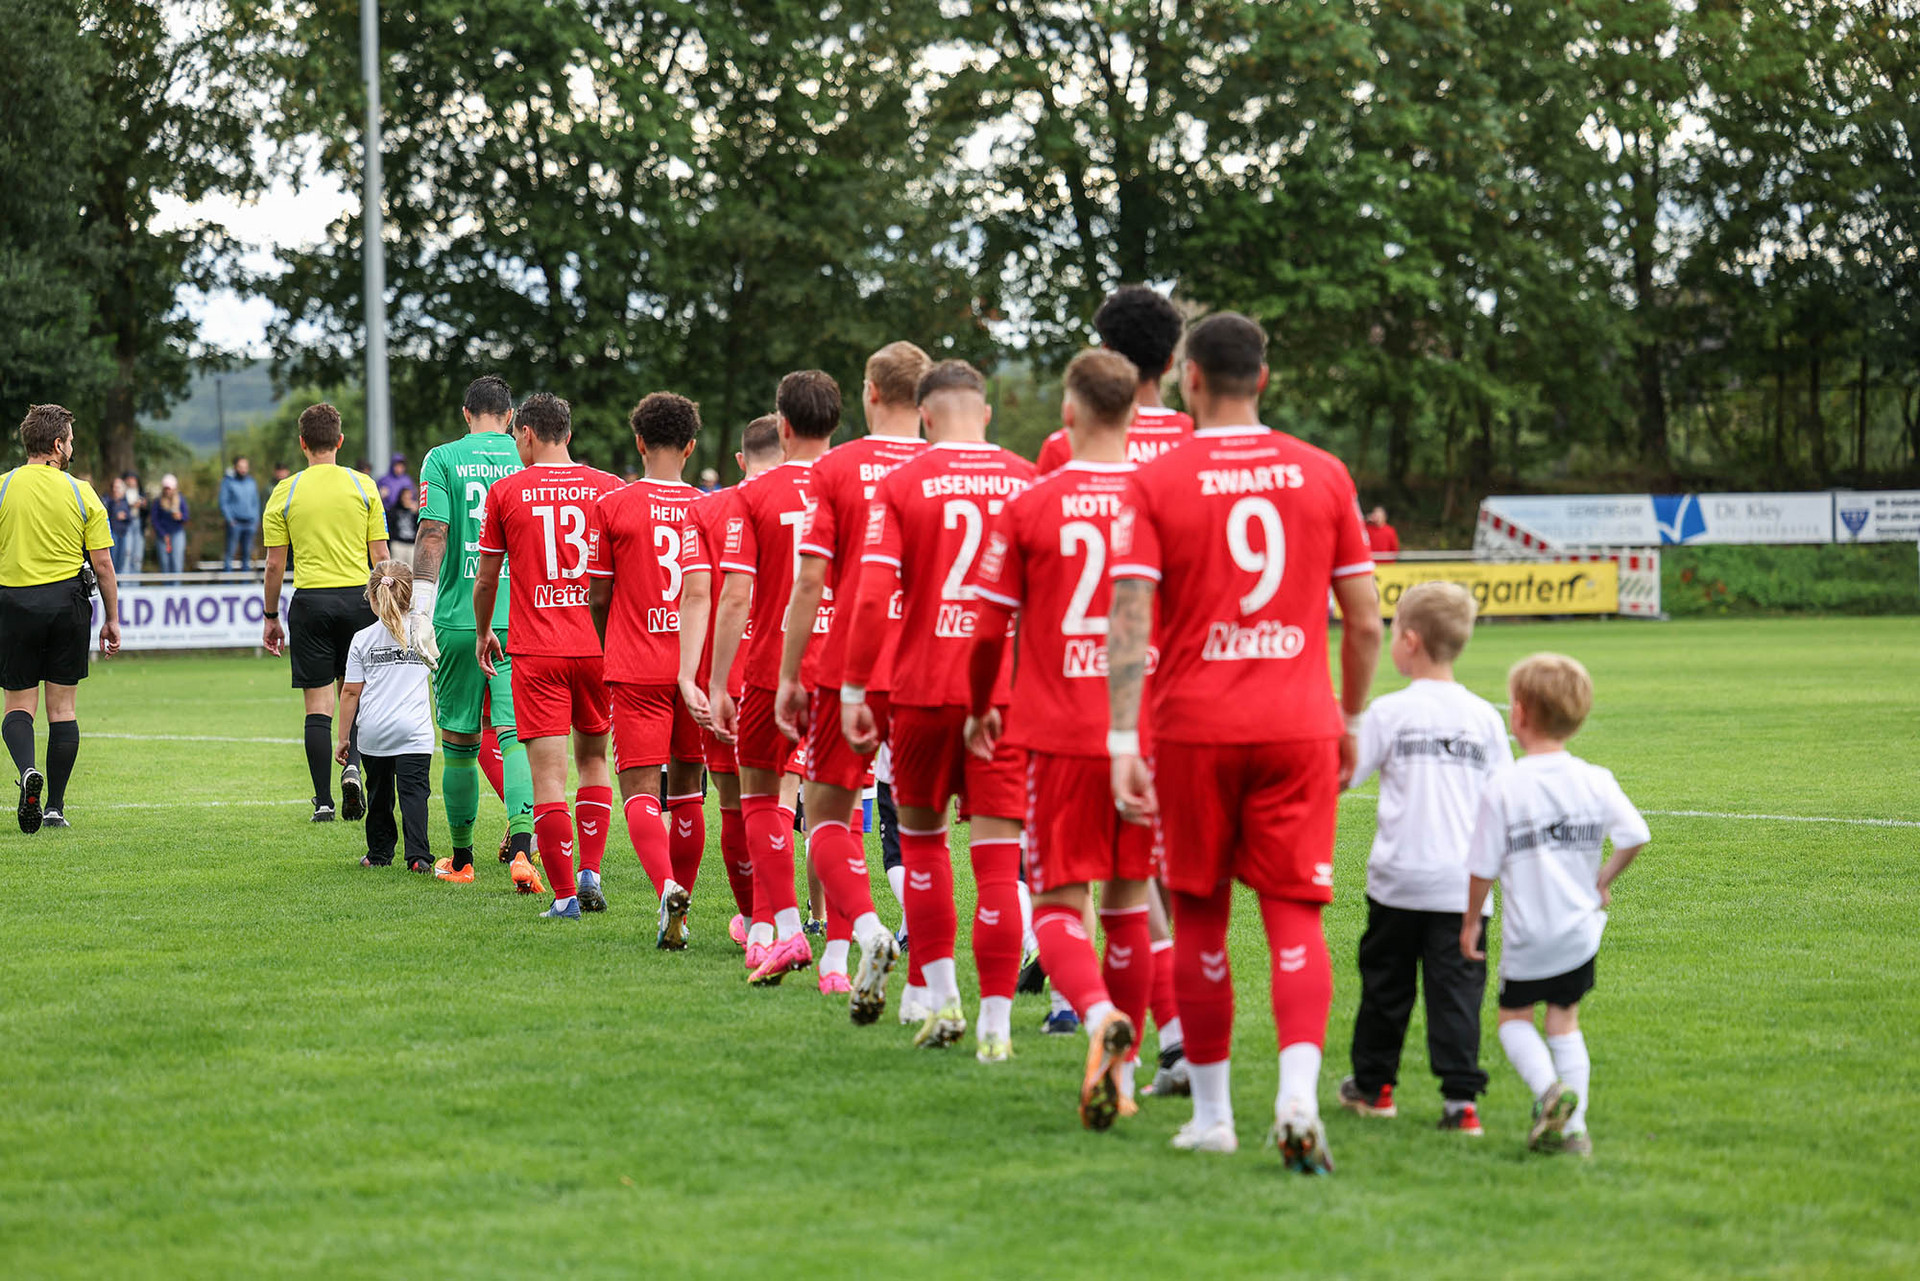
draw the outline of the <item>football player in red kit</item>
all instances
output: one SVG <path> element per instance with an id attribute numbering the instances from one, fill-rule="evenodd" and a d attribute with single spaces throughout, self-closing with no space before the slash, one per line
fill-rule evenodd
<path id="1" fill-rule="evenodd" d="M 898 632 L 895 671 L 912 674 L 890 692 L 891 743 L 912 949 L 928 986 L 931 1012 L 916 1036 L 917 1046 L 945 1046 L 962 1038 L 965 1028 L 953 955 L 957 925 L 945 817 L 950 799 L 958 795 L 971 827 L 970 853 L 978 893 L 972 940 L 982 989 L 976 1055 L 984 1063 L 1005 1062 L 1011 1055 L 1011 1009 L 1021 958 L 1021 918 L 1018 885 L 1021 827 L 1026 811 L 1024 752 L 1002 743 L 989 763 L 971 756 L 963 739 L 968 705 L 967 660 L 977 618 L 963 585 L 1010 501 L 1034 480 L 1033 465 L 984 439 L 990 415 L 983 376 L 962 360 L 937 363 L 922 378 L 915 394 L 931 445 L 882 480 L 871 507 L 841 693 L 842 730 L 856 751 L 871 754 L 880 742 L 879 722 L 866 694 L 886 639 Z M 902 619 L 889 622 L 889 606 L 896 590 L 902 591 Z M 1004 707 L 1007 696 L 1003 672 L 992 704 Z"/>
<path id="2" fill-rule="evenodd" d="M 715 732 L 735 738 L 747 839 L 752 858 L 757 899 L 764 897 L 773 909 L 773 945 L 749 977 L 756 984 L 777 983 L 784 974 L 810 966 L 813 960 L 796 899 L 791 821 L 783 816 L 779 803 L 782 775 L 788 773 L 796 742 L 780 732 L 773 715 L 788 602 L 799 557 L 799 541 L 808 516 L 813 466 L 826 451 L 840 419 L 841 400 L 837 384 L 821 370 L 788 373 L 776 392 L 776 409 L 785 461 L 740 487 L 726 521 L 719 554 L 720 566 L 727 575 L 716 610 L 714 662 L 716 673 L 731 664 L 741 644 L 746 644 L 744 691 L 737 704 L 721 680 L 713 677 L 709 698 Z M 751 617 L 751 636 L 742 641 Z"/>
<path id="3" fill-rule="evenodd" d="M 1357 755 L 1351 725 L 1364 708 L 1383 635 L 1370 555 L 1351 477 L 1334 456 L 1257 423 L 1258 398 L 1267 380 L 1264 331 L 1244 316 L 1217 312 L 1188 333 L 1182 390 L 1199 423 L 1194 442 L 1138 470 L 1113 533 L 1109 649 L 1113 796 L 1125 817 L 1157 818 L 1165 884 L 1173 895 L 1175 976 L 1195 1113 L 1173 1140 L 1178 1148 L 1228 1153 L 1238 1148 L 1228 1085 L 1233 996 L 1226 941 L 1233 880 L 1256 891 L 1271 952 L 1273 1009 L 1281 1053 L 1274 1137 L 1289 1168 L 1305 1173 L 1331 1172 L 1316 1092 L 1333 980 L 1320 915 L 1331 897 L 1337 794 Z M 1327 596 L 1331 589 L 1343 613 L 1340 698 L 1336 701 L 1327 676 Z M 1139 741 L 1140 702 L 1150 635 L 1158 654 L 1152 689 L 1153 759 L 1149 768 Z"/>
<path id="4" fill-rule="evenodd" d="M 1090 351 L 1077 356 L 1065 372 L 1062 416 L 1071 434 L 1075 457 L 1013 500 L 968 579 L 980 615 L 969 668 L 972 715 L 967 724 L 969 749 L 989 760 L 1001 738 L 1027 751 L 1026 869 L 1040 958 L 1056 990 L 1070 1002 L 1092 1038 L 1080 1093 L 1080 1116 L 1087 1127 L 1102 1130 L 1133 1110 L 1132 1053 L 1148 1002 L 1152 961 L 1147 915 L 1148 880 L 1153 874 L 1152 831 L 1121 820 L 1110 798 L 1105 647 L 1109 538 L 1133 466 L 1124 460 L 1137 380 L 1131 363 L 1114 352 Z M 1018 613 L 1019 657 L 1006 721 L 991 699 L 1007 646 L 1007 621 Z M 1105 964 L 1096 957 L 1084 923 L 1094 881 L 1104 882 L 1099 913 L 1106 936 Z"/>
<path id="5" fill-rule="evenodd" d="M 757 921 L 765 928 L 758 952 L 748 951 L 748 970 L 756 969 L 774 935 L 771 905 L 755 903 L 751 859 L 747 847 L 737 765 L 732 740 L 713 733 L 708 691 L 712 663 L 715 586 L 719 577 L 717 551 L 737 486 L 705 495 L 693 502 L 682 532 L 679 690 L 682 700 L 700 726 L 705 763 L 715 791 L 721 819 L 720 841 L 723 865 L 738 911 L 729 926 L 729 935 L 740 948 L 749 949 L 750 923 Z M 753 420 L 744 430 L 735 460 L 748 481 L 782 461 L 777 417 L 767 415 Z M 740 646 L 728 680 L 729 694 L 740 698 L 746 649 Z"/>
<path id="6" fill-rule="evenodd" d="M 577 920 L 581 916 L 573 865 L 574 823 L 565 799 L 570 733 L 580 779 L 576 799 L 583 864 L 597 868 L 610 829 L 612 792 L 606 753 L 610 719 L 601 648 L 588 603 L 587 573 L 597 535 L 593 514 L 600 497 L 622 486 L 618 478 L 570 460 L 570 405 L 558 397 L 538 392 L 522 402 L 511 430 L 525 469 L 495 482 L 487 492 L 473 595 L 476 619 L 492 619 L 503 557 L 513 557 L 509 604 L 516 730 L 526 749 L 533 778 L 535 835 L 555 900 L 544 917 Z M 491 627 L 479 632 L 475 647 L 480 668 L 490 677 L 503 650 Z"/>
<path id="7" fill-rule="evenodd" d="M 1094 325 L 1104 347 L 1127 358 L 1137 370 L 1136 405 L 1126 441 L 1126 461 L 1145 463 L 1187 441 L 1193 429 L 1193 420 L 1186 414 L 1164 406 L 1160 386 L 1171 367 L 1185 322 L 1170 299 L 1146 286 L 1126 286 L 1107 298 L 1094 316 Z M 1043 475 L 1057 470 L 1073 457 L 1068 429 L 1063 427 L 1047 437 L 1038 455 L 1037 467 Z"/>
<path id="8" fill-rule="evenodd" d="M 704 798 L 701 785 L 705 758 L 699 728 L 678 692 L 680 606 L 683 575 L 680 556 L 688 510 L 701 494 L 681 477 L 700 430 L 699 407 L 685 397 L 659 391 L 643 398 L 630 414 L 630 425 L 647 470 L 641 479 L 601 499 L 595 512 L 599 535 L 589 570 L 589 603 L 605 650 L 605 675 L 612 699 L 614 752 L 629 837 L 655 892 L 659 913 L 656 946 L 666 951 L 683 949 L 685 916 L 705 845 Z M 583 867 L 578 878 L 583 910 L 605 910 L 598 867 Z M 663 825 L 658 770 L 667 765 L 667 820 Z"/>
<path id="9" fill-rule="evenodd" d="M 870 356 L 861 396 L 871 433 L 830 450 L 813 469 L 809 520 L 800 545 L 800 565 L 788 611 L 775 716 L 783 734 L 807 742 L 807 783 L 804 795 L 810 853 L 836 924 L 848 919 L 862 958 L 850 987 L 850 1017 L 856 1024 L 872 1024 L 885 1011 L 887 978 L 899 954 L 895 941 L 874 910 L 863 839 L 851 825 L 872 765 L 870 756 L 853 751 L 840 730 L 839 696 L 852 604 L 857 595 L 868 510 L 882 477 L 924 450 L 915 395 L 919 379 L 932 362 L 912 343 L 896 342 Z M 880 733 L 885 736 L 888 655 L 884 655 L 867 688 Z M 822 978 L 837 959 L 844 975 L 846 943 L 829 939 Z"/>

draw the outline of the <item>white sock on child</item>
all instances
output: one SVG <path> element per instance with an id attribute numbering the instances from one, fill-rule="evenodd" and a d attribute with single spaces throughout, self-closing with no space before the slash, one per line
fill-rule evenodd
<path id="1" fill-rule="evenodd" d="M 1576 1030 L 1567 1034 L 1547 1037 L 1546 1042 L 1559 1078 L 1566 1088 L 1577 1094 L 1577 1106 L 1562 1132 L 1569 1135 L 1585 1132 L 1585 1115 L 1588 1108 L 1591 1064 L 1582 1033 Z"/>
<path id="2" fill-rule="evenodd" d="M 1502 1021 L 1499 1025 L 1499 1039 L 1510 1061 L 1536 1101 L 1551 1087 L 1557 1078 L 1554 1059 L 1538 1030 L 1529 1020 Z"/>

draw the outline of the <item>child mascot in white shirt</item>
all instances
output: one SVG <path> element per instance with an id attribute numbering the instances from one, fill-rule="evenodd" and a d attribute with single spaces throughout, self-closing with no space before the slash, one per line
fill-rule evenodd
<path id="1" fill-rule="evenodd" d="M 411 569 L 402 562 L 386 559 L 373 567 L 365 597 L 379 621 L 357 632 L 350 643 L 342 691 L 336 757 L 345 762 L 349 737 L 357 722 L 368 808 L 365 821 L 367 852 L 360 864 L 368 868 L 392 865 L 396 842 L 403 832 L 408 870 L 424 874 L 434 870 L 428 839 L 431 761 L 435 746 L 430 677 L 439 657 L 430 620 L 410 614 L 414 582 Z M 393 816 L 397 794 L 401 818 L 398 829 Z"/>
<path id="2" fill-rule="evenodd" d="M 1496 708 L 1454 681 L 1453 664 L 1471 638 L 1478 610 L 1471 594 L 1458 584 L 1425 581 L 1408 589 L 1396 604 L 1390 653 L 1395 666 L 1412 684 L 1373 701 L 1360 724 L 1354 787 L 1379 772 L 1378 824 L 1367 871 L 1368 920 L 1358 951 L 1362 992 L 1351 1045 L 1352 1074 L 1338 1088 L 1342 1106 L 1362 1116 L 1393 1118 L 1399 1062 L 1417 991 L 1424 986 L 1429 1061 L 1443 1096 L 1440 1129 L 1474 1137 L 1483 1133 L 1475 1102 L 1488 1083 L 1479 1061 L 1481 1013 L 1486 981 L 1485 961 L 1462 956 L 1459 946 L 1469 898 L 1467 855 L 1484 789 L 1492 775 L 1513 761 L 1505 727 Z M 1477 909 L 1471 919 L 1475 930 L 1485 929 Z"/>
<path id="3" fill-rule="evenodd" d="M 1514 665 L 1509 675 L 1510 726 L 1525 754 L 1514 766 L 1495 775 L 1485 790 L 1469 854 L 1469 917 L 1477 915 L 1496 879 L 1501 887 L 1502 931 L 1498 1004 L 1501 1045 L 1536 1101 L 1528 1145 L 1538 1152 L 1592 1155 L 1585 1119 L 1590 1095 L 1591 1062 L 1578 1024 L 1578 1003 L 1595 986 L 1595 961 L 1611 898 L 1610 886 L 1650 839 L 1648 827 L 1609 771 L 1576 758 L 1564 749 L 1592 709 L 1593 686 L 1581 663 L 1561 654 L 1535 654 Z M 1468 959 L 1484 959 L 1484 935 L 1463 925 L 1458 947 Z M 1544 1041 L 1534 1022 L 1536 1005 L 1546 1005 Z M 1604 844 L 1610 839 L 1614 852 L 1603 864 Z"/>

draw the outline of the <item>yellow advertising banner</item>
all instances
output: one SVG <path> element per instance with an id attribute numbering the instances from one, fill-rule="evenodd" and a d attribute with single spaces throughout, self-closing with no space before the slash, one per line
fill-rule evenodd
<path id="1" fill-rule="evenodd" d="M 1376 576 L 1381 596 L 1383 617 L 1392 618 L 1402 593 L 1415 584 L 1434 580 L 1461 583 L 1475 596 L 1481 616 L 1528 616 L 1618 613 L 1620 605 L 1618 564 L 1609 561 L 1562 563 L 1393 562 L 1376 565 Z"/>

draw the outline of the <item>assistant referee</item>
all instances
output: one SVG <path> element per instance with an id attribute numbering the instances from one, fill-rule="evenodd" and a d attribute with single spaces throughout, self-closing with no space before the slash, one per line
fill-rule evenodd
<path id="1" fill-rule="evenodd" d="M 265 505 L 263 528 L 266 562 L 263 645 L 273 655 L 290 648 L 293 686 L 303 691 L 305 707 L 304 747 L 313 787 L 311 822 L 332 822 L 335 816 L 331 783 L 334 754 L 333 717 L 353 635 L 378 621 L 364 598 L 370 566 L 388 558 L 386 516 L 372 477 L 335 464 L 343 440 L 340 412 L 330 404 L 309 406 L 299 417 L 300 445 L 309 466 L 277 484 Z M 341 777 L 342 817 L 351 822 L 365 816 L 356 733 Z M 290 552 L 297 557 L 298 579 L 285 631 L 278 612 L 283 580 Z"/>
<path id="2" fill-rule="evenodd" d="M 18 825 L 30 835 L 44 826 L 67 829 L 63 799 L 78 753 L 77 685 L 87 674 L 91 613 L 88 562 L 97 578 L 104 608 L 101 641 L 102 656 L 117 652 L 120 642 L 111 534 L 105 507 L 89 484 L 64 473 L 73 459 L 73 413 L 59 405 L 33 405 L 19 428 L 28 463 L 0 476 L 0 681 L 5 691 L 5 713 L 0 732 L 17 769 L 19 782 Z M 43 682 L 48 716 L 47 774 L 36 768 L 34 719 Z"/>

